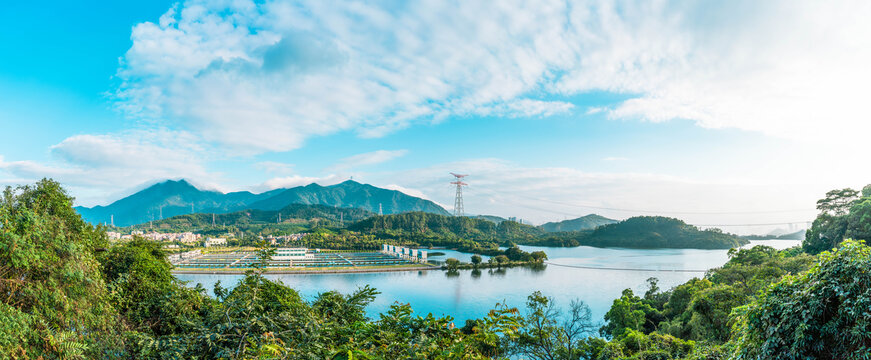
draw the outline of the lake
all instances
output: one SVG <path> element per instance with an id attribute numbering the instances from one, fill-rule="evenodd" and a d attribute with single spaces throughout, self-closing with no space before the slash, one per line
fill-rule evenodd
<path id="1" fill-rule="evenodd" d="M 500 270 L 483 270 L 477 275 L 470 270 L 460 271 L 458 275 L 452 276 L 441 270 L 375 273 L 295 275 L 266 275 L 271 279 L 277 279 L 300 292 L 305 298 L 310 299 L 321 292 L 332 290 L 348 293 L 367 284 L 382 292 L 366 310 L 374 318 L 395 302 L 410 303 L 417 314 L 452 315 L 460 326 L 467 319 L 484 317 L 497 303 L 504 302 L 513 307 L 523 308 L 527 296 L 536 290 L 554 298 L 558 305 L 566 307 L 574 298 L 583 301 L 591 308 L 593 319 L 600 321 L 623 289 L 630 288 L 640 295 L 647 289 L 646 280 L 651 277 L 658 277 L 660 288 L 667 289 L 705 274 L 690 272 L 678 272 L 669 270 L 705 270 L 723 265 L 728 259 L 726 250 L 668 249 L 644 250 L 636 249 L 580 247 L 560 248 L 521 246 L 525 251 L 546 251 L 550 264 L 544 269 L 512 268 Z M 201 283 L 210 291 L 219 279 L 225 288 L 236 283 L 243 275 L 177 274 L 177 278 L 194 284 Z M 799 245 L 799 240 L 752 241 L 748 246 L 765 245 L 781 249 Z M 433 260 L 454 257 L 467 262 L 471 255 L 450 250 L 435 250 L 446 254 Z M 613 270 L 581 268 L 577 266 L 617 268 L 633 270 Z"/>

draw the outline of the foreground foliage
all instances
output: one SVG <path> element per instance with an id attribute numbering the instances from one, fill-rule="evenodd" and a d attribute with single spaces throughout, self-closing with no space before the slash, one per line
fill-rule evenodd
<path id="1" fill-rule="evenodd" d="M 871 358 L 871 262 L 871 248 L 860 242 L 847 240 L 836 250 L 821 254 L 819 263 L 813 266 L 808 272 L 788 277 L 766 289 L 758 300 L 740 311 L 740 323 L 739 354 L 746 358 L 785 359 L 801 358 L 864 359 Z"/>
<path id="2" fill-rule="evenodd" d="M 387 312 L 370 319 L 364 310 L 379 293 L 365 286 L 350 294 L 326 292 L 306 301 L 294 290 L 253 270 L 229 289 L 217 284 L 212 297 L 201 287 L 190 288 L 172 276 L 171 267 L 159 245 L 139 239 L 110 247 L 103 229 L 86 224 L 71 208 L 72 200 L 54 181 L 44 180 L 33 186 L 5 190 L 0 208 L 0 359 L 547 359 L 727 359 L 867 358 L 871 350 L 871 249 L 861 241 L 839 241 L 835 249 L 813 257 L 798 248 L 779 250 L 764 246 L 730 251 L 727 264 L 671 289 L 661 290 L 653 277 L 643 295 L 627 289 L 613 303 L 601 325 L 592 319 L 589 308 L 579 301 L 561 305 L 540 293 L 531 294 L 521 310 L 501 304 L 482 317 L 459 326 L 449 317 L 415 314 L 408 304 L 395 303 Z M 824 202 L 830 216 L 857 216 L 850 229 L 863 229 L 866 225 L 855 201 L 841 200 Z M 507 259 L 543 259 L 545 254 L 525 253 L 511 246 L 497 255 Z M 479 257 L 472 266 L 484 266 Z M 267 260 L 268 250 L 258 256 Z"/>

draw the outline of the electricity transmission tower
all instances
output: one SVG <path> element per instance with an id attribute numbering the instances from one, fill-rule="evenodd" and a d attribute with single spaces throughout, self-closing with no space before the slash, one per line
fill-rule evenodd
<path id="1" fill-rule="evenodd" d="M 456 185 L 456 193 L 454 209 L 454 216 L 464 216 L 464 209 L 462 193 L 462 186 L 467 186 L 468 184 L 463 182 L 462 179 L 469 175 L 458 174 L 451 172 L 450 174 L 454 176 L 456 180 L 450 183 Z"/>

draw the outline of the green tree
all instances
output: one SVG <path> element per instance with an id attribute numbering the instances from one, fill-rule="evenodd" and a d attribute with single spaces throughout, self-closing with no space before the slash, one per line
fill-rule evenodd
<path id="1" fill-rule="evenodd" d="M 171 272 L 172 266 L 166 259 L 160 243 L 146 240 L 138 237 L 132 241 L 114 246 L 101 257 L 102 271 L 110 289 L 112 302 L 128 328 L 156 335 L 164 335 L 191 331 L 201 325 L 199 313 L 212 303 L 201 288 L 193 289 L 187 287 L 176 279 Z"/>
<path id="2" fill-rule="evenodd" d="M 114 323 L 113 310 L 109 303 L 107 290 L 94 252 L 107 244 L 104 232 L 84 222 L 72 207 L 72 199 L 57 182 L 45 179 L 32 186 L 6 187 L 0 205 L 0 295 L 0 353 L 22 358 L 68 358 L 97 357 L 116 338 L 110 335 Z"/>
<path id="3" fill-rule="evenodd" d="M 531 255 L 534 261 L 539 261 L 539 262 L 543 261 L 547 259 L 547 256 L 545 252 L 543 251 L 534 251 L 536 252 L 532 252 Z"/>
<path id="4" fill-rule="evenodd" d="M 476 254 L 471 256 L 471 263 L 475 265 L 476 266 L 482 263 L 482 257 Z"/>
<path id="5" fill-rule="evenodd" d="M 445 260 L 445 264 L 448 270 L 456 270 L 460 264 L 459 260 L 455 258 L 449 258 Z"/>
<path id="6" fill-rule="evenodd" d="M 759 299 L 738 311 L 738 354 L 741 358 L 774 359 L 819 358 L 829 359 L 866 358 L 871 352 L 871 325 L 868 321 L 868 310 L 871 305 L 871 249 L 862 242 L 847 240 L 838 249 L 820 254 L 820 261 L 808 271 L 799 275 L 787 277 L 766 289 Z"/>
<path id="7" fill-rule="evenodd" d="M 864 197 L 852 206 L 847 217 L 847 228 L 844 236 L 850 238 L 871 241 L 871 197 Z M 865 187 L 871 190 L 871 185 Z"/>
<path id="8" fill-rule="evenodd" d="M 804 251 L 811 254 L 815 254 L 835 248 L 844 238 L 849 226 L 849 220 L 847 216 L 835 216 L 827 213 L 822 213 L 814 221 L 811 228 L 806 233 L 806 237 L 802 245 Z"/>
<path id="9" fill-rule="evenodd" d="M 860 192 L 849 188 L 834 190 L 827 192 L 825 198 L 821 199 L 817 201 L 817 209 L 822 213 L 837 216 L 845 215 L 853 204 L 859 198 Z"/>
<path id="10" fill-rule="evenodd" d="M 572 301 L 567 312 L 564 312 L 556 306 L 552 298 L 545 297 L 538 291 L 529 296 L 526 305 L 526 314 L 523 319 L 523 325 L 514 343 L 515 351 L 526 358 L 541 360 L 576 359 L 587 353 L 585 349 L 584 336 L 592 333 L 597 329 L 593 323 L 589 307 L 581 301 Z"/>
<path id="11" fill-rule="evenodd" d="M 624 289 L 622 296 L 614 301 L 611 307 L 604 317 L 607 323 L 600 330 L 601 335 L 619 339 L 627 330 L 634 330 L 648 332 L 654 331 L 657 324 L 649 319 L 657 316 L 658 311 L 645 302 L 640 298 L 634 295 L 631 289 Z"/>

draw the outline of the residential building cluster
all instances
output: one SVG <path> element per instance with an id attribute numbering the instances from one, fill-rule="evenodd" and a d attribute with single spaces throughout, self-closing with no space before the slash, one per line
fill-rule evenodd
<path id="1" fill-rule="evenodd" d="M 202 235 L 190 232 L 176 233 L 162 233 L 152 232 L 141 235 L 145 238 L 150 240 L 171 242 L 178 241 L 182 243 L 193 243 L 201 241 Z"/>
<path id="2" fill-rule="evenodd" d="M 207 238 L 204 242 L 204 247 L 226 246 L 227 244 L 227 239 L 225 238 Z"/>
<path id="3" fill-rule="evenodd" d="M 165 242 L 173 242 L 177 241 L 182 243 L 189 244 L 198 242 L 202 240 L 202 235 L 191 232 L 175 233 L 159 233 L 155 232 L 145 233 L 141 231 L 134 231 L 129 234 L 122 234 L 118 232 L 108 231 L 107 235 L 110 240 L 131 240 L 136 236 L 140 236 L 146 239 Z"/>
<path id="4" fill-rule="evenodd" d="M 288 243 L 301 241 L 304 236 L 308 234 L 305 233 L 295 233 L 295 234 L 276 236 L 268 236 L 264 238 L 261 235 L 260 239 L 263 240 L 268 241 L 271 245 L 288 244 Z"/>

